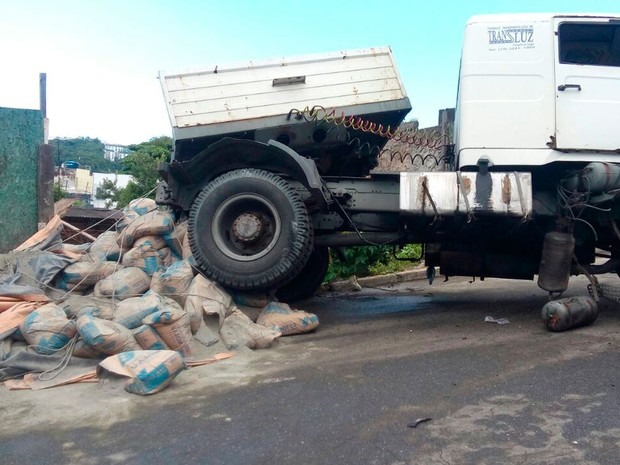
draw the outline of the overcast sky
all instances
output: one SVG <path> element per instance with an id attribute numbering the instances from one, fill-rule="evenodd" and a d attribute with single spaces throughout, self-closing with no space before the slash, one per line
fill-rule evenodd
<path id="1" fill-rule="evenodd" d="M 0 0 L 0 107 L 39 108 L 39 72 L 47 72 L 48 114 L 50 121 L 50 137 L 96 137 L 108 143 L 128 144 L 141 142 L 155 136 L 172 134 L 157 76 L 159 70 L 175 71 L 201 66 L 312 53 L 390 45 L 413 107 L 409 117 L 418 119 L 422 127 L 435 125 L 438 109 L 454 106 L 463 27 L 468 17 L 476 14 L 510 12 L 599 12 L 620 14 L 620 1 L 602 0 L 577 1 L 487 0 L 428 2 L 409 1 L 257 0 L 151 0 L 78 0 Z"/>

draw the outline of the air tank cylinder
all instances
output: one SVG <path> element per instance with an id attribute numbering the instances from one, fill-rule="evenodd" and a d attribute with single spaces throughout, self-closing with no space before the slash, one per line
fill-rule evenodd
<path id="1" fill-rule="evenodd" d="M 599 311 L 597 303 L 591 297 L 583 296 L 579 296 L 551 301 L 544 305 L 542 312 L 542 318 L 545 325 L 550 331 L 557 332 L 588 325 L 595 321 L 598 316 Z"/>
<path id="2" fill-rule="evenodd" d="M 578 172 L 574 173 L 563 181 L 563 187 L 572 190 L 576 190 L 585 191 L 597 194 L 620 188 L 620 164 L 615 163 L 593 162 L 588 164 L 585 168 Z"/>
<path id="3" fill-rule="evenodd" d="M 574 237 L 569 233 L 555 232 L 550 232 L 545 235 L 537 283 L 540 288 L 549 292 L 562 292 L 567 289 L 575 243 Z"/>

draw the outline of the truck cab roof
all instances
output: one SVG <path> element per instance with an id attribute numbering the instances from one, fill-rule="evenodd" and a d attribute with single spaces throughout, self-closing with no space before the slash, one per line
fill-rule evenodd
<path id="1" fill-rule="evenodd" d="M 525 21 L 548 21 L 557 18 L 590 18 L 613 19 L 620 18 L 620 14 L 615 13 L 511 13 L 507 14 L 492 14 L 476 15 L 469 18 L 466 25 L 477 23 L 492 23 L 503 22 L 507 20 L 513 21 L 521 19 Z"/>

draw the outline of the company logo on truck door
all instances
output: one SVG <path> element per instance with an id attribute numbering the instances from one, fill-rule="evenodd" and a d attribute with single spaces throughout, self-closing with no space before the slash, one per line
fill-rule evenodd
<path id="1" fill-rule="evenodd" d="M 511 48 L 532 48 L 534 45 L 534 27 L 530 25 L 531 26 L 504 26 L 488 27 L 488 35 L 489 45 L 501 45 L 508 46 Z"/>

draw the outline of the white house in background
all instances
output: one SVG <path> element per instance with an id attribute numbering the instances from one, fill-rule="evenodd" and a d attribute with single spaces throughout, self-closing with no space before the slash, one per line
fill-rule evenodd
<path id="1" fill-rule="evenodd" d="M 97 192 L 102 186 L 105 179 L 109 180 L 116 183 L 117 188 L 122 188 L 126 187 L 129 181 L 133 179 L 131 175 L 124 174 L 102 173 L 92 173 L 93 180 L 92 203 L 94 208 L 106 208 L 106 199 L 97 199 Z M 112 205 L 113 208 L 117 205 Z"/>
<path id="2" fill-rule="evenodd" d="M 115 144 L 104 144 L 104 158 L 113 162 L 121 160 L 127 156 L 130 152 L 128 146 L 119 145 Z"/>

